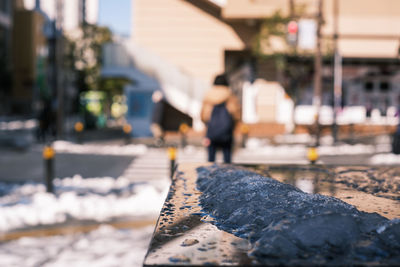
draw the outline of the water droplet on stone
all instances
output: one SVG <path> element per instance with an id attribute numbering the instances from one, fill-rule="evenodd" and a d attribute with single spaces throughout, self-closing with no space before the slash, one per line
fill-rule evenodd
<path id="1" fill-rule="evenodd" d="M 200 242 L 196 239 L 185 239 L 185 241 L 180 245 L 183 246 L 191 246 L 196 244 Z"/>
<path id="2" fill-rule="evenodd" d="M 183 255 L 175 255 L 177 256 L 170 257 L 169 260 L 170 262 L 177 263 L 190 263 L 191 259 Z"/>

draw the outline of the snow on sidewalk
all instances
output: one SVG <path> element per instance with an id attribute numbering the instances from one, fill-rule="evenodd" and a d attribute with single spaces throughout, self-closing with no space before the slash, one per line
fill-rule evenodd
<path id="1" fill-rule="evenodd" d="M 329 142 L 321 142 L 321 144 L 318 148 L 318 151 L 321 156 L 354 155 L 361 154 L 371 154 L 389 152 L 391 151 L 391 147 L 390 140 L 382 138 L 375 144 L 363 144 L 359 143 L 355 144 L 342 144 L 334 145 Z M 247 143 L 246 148 L 242 151 L 255 155 L 259 155 L 288 156 L 292 158 L 295 157 L 305 157 L 308 149 L 308 145 L 304 144 L 291 144 L 271 145 L 267 141 L 254 138 L 250 138 Z"/>
<path id="2" fill-rule="evenodd" d="M 89 144 L 78 144 L 66 141 L 56 141 L 52 143 L 56 152 L 61 153 L 85 154 L 100 155 L 110 155 L 127 156 L 131 155 L 135 156 L 138 155 L 142 155 L 146 153 L 148 149 L 146 145 L 141 144 L 119 145 L 111 145 Z"/>
<path id="3" fill-rule="evenodd" d="M 134 183 L 123 177 L 115 179 L 108 177 L 90 178 L 84 179 L 77 175 L 72 178 L 54 179 L 55 195 L 47 193 L 44 185 L 37 183 L 28 183 L 20 185 L 14 184 L 0 183 L 0 233 L 16 229 L 44 225 L 50 225 L 65 222 L 69 219 L 82 220 L 93 220 L 99 222 L 105 222 L 120 217 L 157 217 L 167 194 L 169 186 L 169 180 L 158 181 L 156 185 L 148 183 Z"/>
<path id="4" fill-rule="evenodd" d="M 398 155 L 391 153 L 381 153 L 383 154 L 378 154 L 371 157 L 369 163 L 373 165 L 400 165 L 400 155 Z"/>
<path id="5" fill-rule="evenodd" d="M 30 119 L 26 120 L 20 120 L 4 121 L 0 121 L 0 130 L 31 130 L 37 127 L 38 125 L 38 121 L 35 119 Z"/>
<path id="6" fill-rule="evenodd" d="M 54 266 L 120 266 L 141 267 L 155 226 L 150 226 L 138 229 L 116 229 L 108 225 L 104 225 L 95 230 L 85 234 L 78 234 L 63 236 L 57 236 L 37 238 L 26 237 L 16 240 L 0 244 L 0 266 L 41 266 L 45 267 Z"/>
<path id="7" fill-rule="evenodd" d="M 134 181 L 123 175 L 118 178 L 106 177 L 82 178 L 79 174 L 73 177 L 54 180 L 55 195 L 47 193 L 44 185 L 40 183 L 0 183 L 0 234 L 16 230 L 40 226 L 49 226 L 75 220 L 86 220 L 106 223 L 119 218 L 139 220 L 143 219 L 147 221 L 158 217 L 170 185 L 169 177 L 160 177 L 156 180 L 148 181 Z M 11 241 L 0 243 L 0 266 L 141 266 L 155 226 L 131 229 L 117 229 L 105 224 L 96 230 L 86 233 L 34 238 L 26 237 Z M 125 155 L 142 155 L 148 152 L 147 146 L 141 145 L 131 145 L 127 146 L 86 144 L 82 145 L 58 141 L 53 144 L 57 152 L 80 154 Z"/>

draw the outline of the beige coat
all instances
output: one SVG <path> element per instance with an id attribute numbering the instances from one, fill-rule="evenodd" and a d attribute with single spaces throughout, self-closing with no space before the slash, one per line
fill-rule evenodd
<path id="1" fill-rule="evenodd" d="M 236 123 L 240 118 L 240 108 L 239 103 L 237 97 L 233 95 L 230 89 L 226 86 L 216 85 L 211 90 L 207 91 L 203 100 L 201 112 L 201 119 L 205 124 L 210 120 L 212 111 L 214 106 L 221 103 L 226 102 L 226 107 L 229 112 L 232 116 Z"/>

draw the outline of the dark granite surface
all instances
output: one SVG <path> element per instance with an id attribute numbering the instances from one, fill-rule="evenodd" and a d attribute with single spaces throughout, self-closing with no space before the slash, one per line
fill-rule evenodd
<path id="1" fill-rule="evenodd" d="M 277 265 L 332 265 L 336 266 L 360 264 L 365 265 L 397 265 L 400 261 L 397 251 L 400 251 L 399 221 L 393 218 L 400 218 L 400 168 L 392 167 L 383 167 L 293 166 L 271 166 L 223 167 L 210 167 L 197 169 L 198 165 L 180 166 L 162 210 L 144 264 L 145 266 L 160 265 Z M 307 194 L 290 185 L 296 185 L 304 191 L 317 194 Z M 195 182 L 200 183 L 197 190 Z"/>

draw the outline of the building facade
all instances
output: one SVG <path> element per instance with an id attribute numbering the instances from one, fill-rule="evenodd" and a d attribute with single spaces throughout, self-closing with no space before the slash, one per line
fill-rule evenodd
<path id="1" fill-rule="evenodd" d="M 9 44 L 10 34 L 12 23 L 12 1 L 2 1 L 0 4 L 0 41 L 1 49 L 0 51 L 3 53 L 7 50 L 9 49 Z"/>
<path id="2" fill-rule="evenodd" d="M 11 89 L 11 81 L 10 77 L 11 69 L 11 60 L 10 56 L 11 48 L 12 17 L 13 9 L 13 0 L 5 0 L 0 2 L 0 106 L 0 114 L 6 113 L 9 109 L 6 99 L 8 96 Z"/>
<path id="3" fill-rule="evenodd" d="M 250 98 L 243 88 L 250 88 L 257 79 L 276 82 L 288 92 L 293 91 L 292 98 L 296 105 L 297 123 L 305 124 L 312 123 L 314 117 L 312 103 L 314 93 L 313 84 L 314 65 L 313 61 L 314 49 L 301 48 L 297 47 L 297 53 L 293 54 L 285 39 L 270 37 L 269 47 L 260 47 L 264 55 L 283 54 L 284 62 L 298 72 L 297 77 L 293 78 L 273 60 L 260 60 L 260 57 L 254 57 L 254 47 L 264 20 L 279 11 L 282 16 L 299 22 L 305 19 L 316 21 L 319 0 L 229 0 L 220 2 L 204 0 L 195 1 L 187 0 L 135 0 L 133 7 L 132 38 L 135 43 L 142 46 L 190 74 L 210 83 L 215 75 L 222 72 L 229 72 L 235 90 L 240 97 Z M 356 0 L 352 1 L 338 0 L 324 0 L 322 7 L 321 47 L 323 58 L 322 113 L 325 123 L 332 123 L 333 81 L 333 59 L 335 40 L 342 59 L 342 89 L 340 123 L 389 123 L 400 105 L 400 91 L 398 84 L 400 67 L 399 60 L 400 34 L 400 2 L 395 0 Z M 271 118 L 263 113 L 273 110 L 278 114 L 280 103 L 259 103 L 256 95 L 252 101 L 256 106 L 258 122 L 279 121 L 278 117 Z M 275 87 L 262 86 L 257 93 L 268 95 L 264 90 L 280 90 Z M 280 99 L 285 102 L 286 96 Z"/>
<path id="4" fill-rule="evenodd" d="M 63 61 L 65 51 L 64 47 L 66 35 L 72 35 L 79 30 L 80 25 L 85 21 L 89 23 L 97 23 L 98 0 L 21 0 L 13 2 L 16 4 L 14 14 L 12 36 L 11 40 L 13 49 L 12 53 L 13 69 L 13 82 L 11 100 L 13 113 L 37 114 L 42 107 L 44 102 L 54 102 L 53 106 L 58 105 L 63 105 L 65 98 L 70 98 L 77 94 L 77 89 L 73 87 L 71 70 L 66 70 Z M 64 107 L 56 109 L 64 110 Z"/>
<path id="5" fill-rule="evenodd" d="M 134 1 L 133 8 L 133 23 L 131 36 L 138 45 L 144 47 L 183 69 L 193 76 L 200 77 L 210 83 L 214 75 L 223 72 L 225 68 L 224 63 L 224 56 L 225 50 L 244 50 L 246 46 L 244 41 L 238 36 L 232 28 L 223 21 L 220 15 L 220 7 L 207 1 L 191 1 L 169 0 L 164 1 L 154 0 Z"/>
<path id="6" fill-rule="evenodd" d="M 72 31 L 79 27 L 84 20 L 89 23 L 94 24 L 98 23 L 98 11 L 99 5 L 98 0 L 32 0 L 23 0 L 25 9 L 32 10 L 36 8 L 38 1 L 40 6 L 44 13 L 52 20 L 57 19 L 58 26 L 63 28 L 65 32 Z"/>

